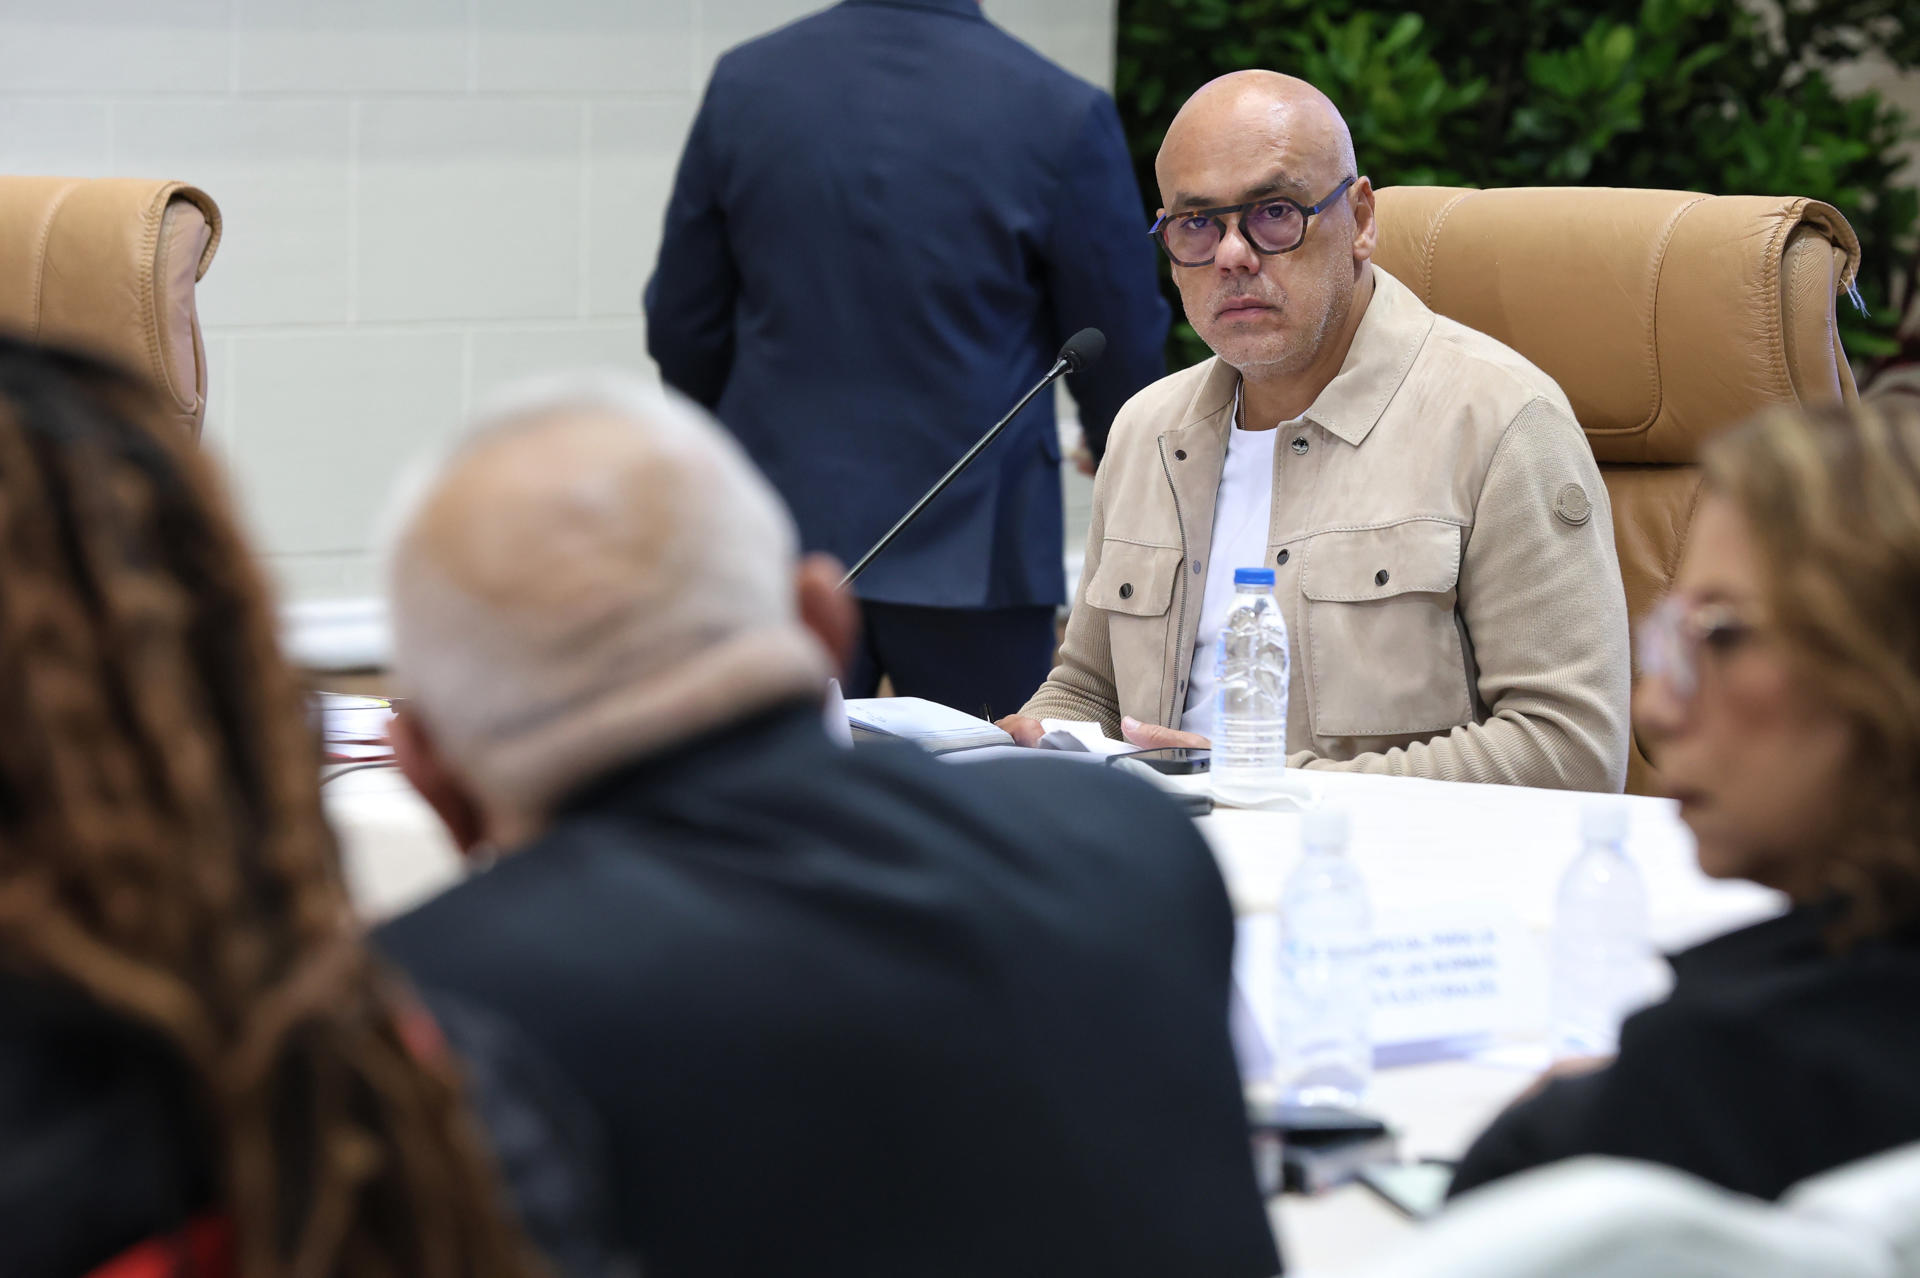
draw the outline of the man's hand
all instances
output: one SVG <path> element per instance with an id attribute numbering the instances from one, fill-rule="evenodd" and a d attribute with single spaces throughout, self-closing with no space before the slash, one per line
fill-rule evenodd
<path id="1" fill-rule="evenodd" d="M 1038 744 L 1045 731 L 1041 721 L 1027 716 L 1015 714 L 998 720 L 995 725 L 1012 736 L 1017 745 L 1031 748 Z"/>
<path id="2" fill-rule="evenodd" d="M 1081 475 L 1091 477 L 1095 475 L 1097 464 L 1083 432 L 1078 443 L 1069 456 L 1069 460 Z"/>
<path id="3" fill-rule="evenodd" d="M 1146 749 L 1181 747 L 1207 749 L 1211 747 L 1209 739 L 1198 734 L 1141 722 L 1129 716 L 1121 718 L 1122 737 L 1131 744 Z"/>

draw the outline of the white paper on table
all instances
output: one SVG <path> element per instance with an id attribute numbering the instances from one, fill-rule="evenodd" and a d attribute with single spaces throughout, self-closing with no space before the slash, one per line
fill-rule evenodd
<path id="1" fill-rule="evenodd" d="M 309 696 L 310 711 L 317 719 L 323 740 L 328 743 L 356 742 L 385 744 L 394 715 L 393 704 L 385 698 L 340 693 L 318 692 Z"/>
<path id="2" fill-rule="evenodd" d="M 943 763 L 961 765 L 999 760 L 1013 760 L 1027 765 L 1044 767 L 1068 765 L 1081 766 L 1102 766 L 1106 760 L 1084 751 L 1045 750 L 1013 745 L 990 745 L 948 751 L 935 756 Z"/>
<path id="3" fill-rule="evenodd" d="M 325 761 L 332 763 L 349 762 L 385 761 L 395 758 L 392 746 L 384 741 L 343 741 L 327 740 L 323 745 Z"/>
<path id="4" fill-rule="evenodd" d="M 1237 921 L 1234 961 L 1234 980 L 1229 1009 L 1229 1028 L 1243 1081 L 1250 1084 L 1270 1080 L 1278 1063 L 1281 952 L 1278 915 L 1270 912 L 1246 916 Z"/>
<path id="5" fill-rule="evenodd" d="M 1427 907 L 1380 911 L 1374 920 L 1372 1040 L 1376 1048 L 1451 1040 L 1468 1041 L 1515 1031 L 1538 1029 L 1540 997 L 1538 947 L 1511 908 L 1491 903 L 1437 903 Z M 1268 1063 L 1281 1040 L 1280 1012 L 1284 938 L 1277 913 L 1243 915 L 1238 924 L 1234 965 L 1236 994 L 1244 1003 L 1243 1022 L 1234 1028 L 1243 1070 L 1252 1062 Z"/>
<path id="6" fill-rule="evenodd" d="M 828 737 L 841 746 L 851 748 L 854 743 L 842 689 L 837 679 L 829 679 L 822 711 Z"/>
<path id="7" fill-rule="evenodd" d="M 1077 721 L 1054 718 L 1046 718 L 1041 721 L 1046 734 L 1062 733 L 1079 743 L 1087 752 L 1104 757 L 1137 752 L 1139 748 L 1131 743 L 1106 737 L 1100 724 L 1092 721 Z"/>
<path id="8" fill-rule="evenodd" d="M 1550 1045 L 1544 1042 L 1526 1041 L 1497 1043 L 1474 1053 L 1471 1059 L 1477 1064 L 1532 1075 L 1543 1073 L 1553 1064 L 1553 1053 Z"/>
<path id="9" fill-rule="evenodd" d="M 1500 1033 L 1533 1026 L 1538 1020 L 1540 950 L 1513 910 L 1501 903 L 1443 904 L 1381 912 L 1376 916 L 1373 973 L 1375 1042 L 1408 1043 Z"/>
<path id="10" fill-rule="evenodd" d="M 845 705 L 849 722 L 859 728 L 904 738 L 933 748 L 943 744 L 1011 744 L 1012 738 L 1004 731 L 988 721 L 923 698 L 899 697 L 847 699 Z"/>

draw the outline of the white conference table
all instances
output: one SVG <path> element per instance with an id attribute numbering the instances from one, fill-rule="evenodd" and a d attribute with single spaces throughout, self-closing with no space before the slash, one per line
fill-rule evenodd
<path id="1" fill-rule="evenodd" d="M 1515 913 L 1536 967 L 1516 1023 L 1488 1050 L 1467 1058 L 1377 1069 L 1367 1105 L 1399 1131 L 1402 1156 L 1455 1158 L 1504 1106 L 1533 1083 L 1546 1059 L 1546 954 L 1559 876 L 1578 850 L 1580 811 L 1592 796 L 1553 791 L 1306 771 L 1296 776 L 1314 791 L 1313 800 L 1347 808 L 1352 825 L 1351 854 L 1366 877 L 1375 912 L 1499 906 Z M 1668 952 L 1776 913 L 1784 906 L 1779 895 L 1751 884 L 1708 879 L 1695 865 L 1693 840 L 1671 801 L 1635 797 L 1609 799 L 1629 809 L 1628 849 L 1647 883 L 1652 940 Z M 1355 1185 L 1315 1198 L 1276 1198 L 1272 1215 L 1291 1270 L 1331 1278 L 1357 1271 L 1412 1233 L 1414 1225 L 1369 1192 Z M 1219 861 L 1237 911 L 1244 916 L 1274 909 L 1286 875 L 1300 855 L 1297 813 L 1219 809 L 1198 823 Z M 1202 779 L 1168 778 L 1169 788 L 1204 789 Z"/>
<path id="2" fill-rule="evenodd" d="M 1312 789 L 1315 801 L 1346 806 L 1352 818 L 1351 853 L 1367 878 L 1376 912 L 1496 905 L 1516 914 L 1542 972 L 1558 877 L 1578 848 L 1579 811 L 1587 796 L 1537 790 L 1316 772 L 1296 774 Z M 1494 1052 L 1377 1070 L 1367 1105 L 1398 1130 L 1407 1157 L 1456 1157 L 1500 1108 L 1531 1083 L 1545 1053 L 1544 977 L 1537 972 L 1536 995 Z M 341 844 L 349 883 L 362 914 L 375 921 L 420 903 L 459 879 L 463 864 L 431 813 L 393 769 L 354 772 L 332 780 L 322 793 Z M 1692 840 L 1669 801 L 1627 797 L 1630 814 L 1629 850 L 1647 882 L 1654 942 L 1669 951 L 1779 911 L 1780 898 L 1751 884 L 1710 881 L 1694 865 Z M 1357 1271 L 1412 1231 L 1409 1223 L 1366 1191 L 1352 1186 L 1311 1200 L 1290 1196 L 1276 1200 L 1273 1217 L 1292 1271 L 1330 1277 Z M 1299 854 L 1297 813 L 1219 808 L 1198 822 L 1221 866 L 1237 912 L 1248 917 L 1274 908 L 1286 874 Z M 1199 788 L 1205 779 L 1167 779 L 1172 788 Z"/>

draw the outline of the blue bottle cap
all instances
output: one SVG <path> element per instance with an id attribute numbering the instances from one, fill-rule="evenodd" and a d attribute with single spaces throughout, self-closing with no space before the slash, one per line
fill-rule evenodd
<path id="1" fill-rule="evenodd" d="M 1270 587 L 1274 584 L 1275 574 L 1272 569 L 1261 567 L 1237 568 L 1234 573 L 1234 585 L 1262 585 Z"/>

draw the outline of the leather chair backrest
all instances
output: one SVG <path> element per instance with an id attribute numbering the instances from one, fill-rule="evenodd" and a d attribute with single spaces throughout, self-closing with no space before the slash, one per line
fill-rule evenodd
<path id="1" fill-rule="evenodd" d="M 197 434 L 204 418 L 207 385 L 206 362 L 193 291 L 217 250 L 221 226 L 219 209 L 207 194 L 183 183 L 129 179 L 85 179 L 0 176 L 0 327 L 35 342 L 87 350 L 148 378 L 184 429 Z"/>
<path id="2" fill-rule="evenodd" d="M 1698 495 L 1697 452 L 1706 439 L 1772 405 L 1855 403 L 1857 391 L 1837 335 L 1836 296 L 1851 287 L 1859 262 L 1858 238 L 1830 205 L 1803 198 L 1705 195 L 1687 192 L 1596 188 L 1517 188 L 1482 191 L 1433 187 L 1392 187 L 1377 191 L 1379 242 L 1374 259 L 1438 312 L 1492 336 L 1525 355 L 1563 387 L 1597 457 L 1609 492 L 1628 607 L 1636 621 L 1670 588 Z M 1655 778 L 1637 739 L 1630 760 L 1628 791 L 1651 793 Z"/>

